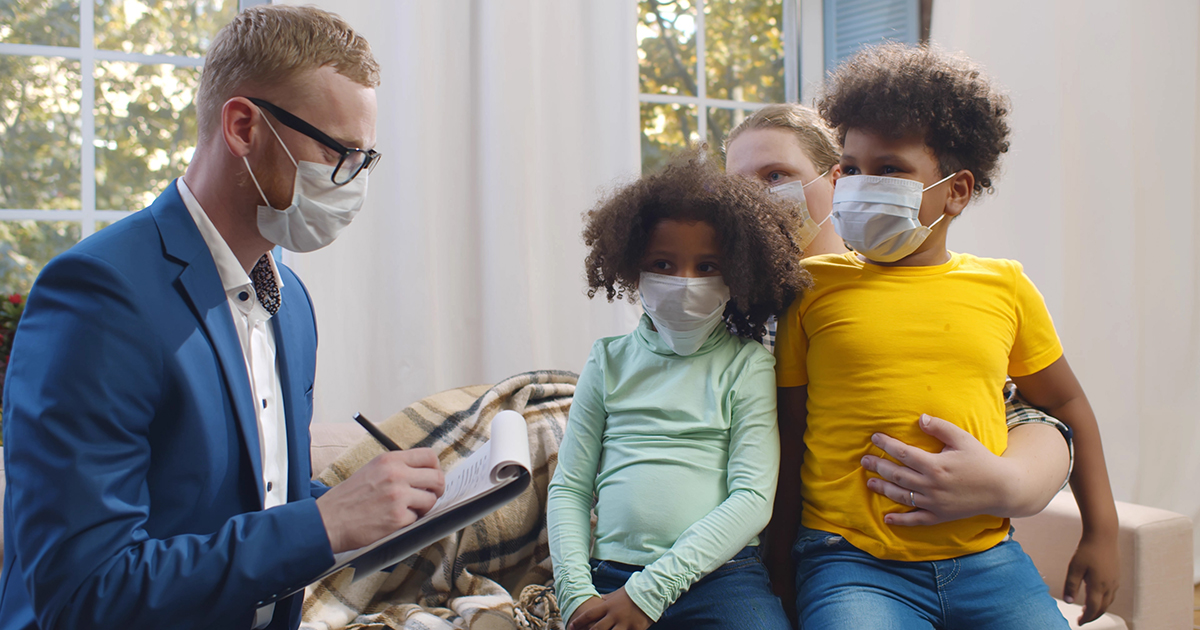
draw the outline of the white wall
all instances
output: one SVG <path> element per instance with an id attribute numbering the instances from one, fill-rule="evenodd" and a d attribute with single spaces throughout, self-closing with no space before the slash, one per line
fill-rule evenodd
<path id="1" fill-rule="evenodd" d="M 1013 104 L 1013 142 L 994 196 L 972 207 L 951 231 L 951 249 L 1020 260 L 1046 297 L 1070 361 L 1098 415 L 1116 498 L 1176 510 L 1200 521 L 1200 316 L 1197 299 L 1200 291 L 1200 107 L 1196 94 L 1200 69 L 1200 4 L 1193 0 L 1008 0 L 939 0 L 934 3 L 932 39 L 947 49 L 964 51 L 1009 89 Z"/>
<path id="2" fill-rule="evenodd" d="M 580 370 L 595 338 L 632 330 L 631 308 L 586 298 L 583 271 L 582 216 L 616 178 L 636 176 L 639 166 L 635 23 L 637 6 L 631 2 L 566 3 L 555 0 L 438 0 L 363 0 L 351 2 L 322 1 L 316 4 L 339 14 L 370 41 L 383 70 L 379 99 L 378 150 L 385 155 L 371 177 L 367 203 L 353 224 L 329 248 L 310 254 L 287 256 L 314 297 L 320 334 L 315 421 L 348 421 L 357 410 L 379 421 L 416 400 L 447 388 L 497 381 L 512 374 L 537 369 Z"/>

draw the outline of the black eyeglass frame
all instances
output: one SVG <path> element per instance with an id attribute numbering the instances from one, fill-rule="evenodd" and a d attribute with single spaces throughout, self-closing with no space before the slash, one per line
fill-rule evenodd
<path id="1" fill-rule="evenodd" d="M 368 150 L 346 147 L 309 123 L 282 108 L 262 99 L 254 97 L 245 97 L 250 101 L 273 115 L 278 120 L 285 125 L 317 141 L 336 152 L 341 156 L 331 176 L 331 181 L 336 185 L 340 186 L 349 183 L 364 169 L 371 171 L 381 158 L 381 154 L 372 149 Z M 363 161 L 355 171 L 344 181 L 337 181 L 337 175 L 346 159 L 354 154 L 363 154 Z"/>

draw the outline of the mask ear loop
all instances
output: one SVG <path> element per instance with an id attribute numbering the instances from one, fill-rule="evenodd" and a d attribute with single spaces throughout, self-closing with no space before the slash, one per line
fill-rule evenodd
<path id="1" fill-rule="evenodd" d="M 939 185 L 954 177 L 957 173 L 957 172 L 947 176 L 935 183 L 927 187 L 922 189 L 922 193 Z M 943 219 L 947 216 L 944 212 L 941 216 L 928 226 L 925 227 L 931 230 Z"/>
<path id="2" fill-rule="evenodd" d="M 954 177 L 957 173 L 957 172 L 947 176 L 935 183 L 929 186 L 922 189 L 922 193 L 939 185 Z"/>
<path id="3" fill-rule="evenodd" d="M 293 163 L 293 164 L 298 169 L 298 164 L 277 132 L 269 121 L 266 115 L 261 109 L 255 106 L 259 111 L 261 117 L 283 148 L 286 154 Z M 254 183 L 264 201 L 265 205 L 274 209 L 257 180 L 249 164 L 246 156 L 243 156 L 243 160 Z"/>
<path id="4" fill-rule="evenodd" d="M 807 183 L 802 185 L 802 189 L 807 187 L 813 183 L 817 181 L 826 177 L 830 173 L 832 166 L 816 178 Z M 821 222 L 817 223 L 818 229 L 822 227 L 825 223 L 829 221 L 832 216 L 832 211 Z"/>
<path id="5" fill-rule="evenodd" d="M 802 189 L 807 187 L 813 183 L 823 178 L 828 175 L 831 169 L 830 168 L 820 175 L 809 182 L 802 185 Z"/>

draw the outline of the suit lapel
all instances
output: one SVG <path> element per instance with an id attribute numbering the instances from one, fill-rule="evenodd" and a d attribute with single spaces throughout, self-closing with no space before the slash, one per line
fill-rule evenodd
<path id="1" fill-rule="evenodd" d="M 308 416 L 303 406 L 305 399 L 305 384 L 300 376 L 303 372 L 292 358 L 294 353 L 290 351 L 288 340 L 296 338 L 295 305 L 289 308 L 288 299 L 283 299 L 279 310 L 271 320 L 275 337 L 276 359 L 283 399 L 288 451 L 289 471 L 288 501 L 310 497 L 309 481 L 312 471 L 300 463 L 309 463 L 309 436 L 305 420 Z"/>
<path id="2" fill-rule="evenodd" d="M 174 180 L 151 207 L 167 253 L 186 265 L 179 277 L 182 292 L 191 305 L 209 339 L 219 362 L 228 390 L 231 394 L 233 408 L 253 474 L 260 506 L 265 499 L 258 425 L 244 356 L 225 292 L 210 251 L 181 198 Z"/>

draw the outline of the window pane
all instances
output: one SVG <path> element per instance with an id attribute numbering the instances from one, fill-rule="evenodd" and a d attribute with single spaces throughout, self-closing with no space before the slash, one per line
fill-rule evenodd
<path id="1" fill-rule="evenodd" d="M 5 0 L 0 3 L 0 42 L 15 44 L 43 45 L 79 47 L 80 16 L 79 0 Z"/>
<path id="2" fill-rule="evenodd" d="M 238 0 L 95 0 L 95 46 L 100 49 L 147 54 L 172 54 L 199 57 L 204 55 L 217 31 L 237 14 Z"/>
<path id="3" fill-rule="evenodd" d="M 705 14 L 707 91 L 710 98 L 758 102 L 783 102 L 785 98 L 783 27 L 783 0 L 706 0 L 704 7 Z"/>
<path id="4" fill-rule="evenodd" d="M 640 0 L 639 5 L 639 21 L 637 26 L 640 91 L 648 94 L 697 95 L 696 78 L 695 6 L 691 0 Z"/>
<path id="5" fill-rule="evenodd" d="M 81 137 L 80 125 L 81 75 L 79 61 L 44 57 L 0 56 L 0 145 L 0 209 L 80 209 L 80 173 Z"/>
<path id="6" fill-rule="evenodd" d="M 708 142 L 712 151 L 724 154 L 724 143 L 730 131 L 742 122 L 752 112 L 740 109 L 708 108 Z M 722 158 L 721 164 L 725 163 Z"/>
<path id="7" fill-rule="evenodd" d="M 200 68 L 97 61 L 96 66 L 95 144 L 96 148 L 96 206 L 98 210 L 137 210 L 149 205 L 173 178 L 182 175 L 194 151 L 197 135 L 193 100 L 200 76 Z"/>
<path id="8" fill-rule="evenodd" d="M 641 120 L 642 130 L 641 149 L 643 173 L 649 173 L 657 170 L 666 163 L 672 154 L 686 148 L 691 144 L 699 141 L 696 106 L 673 104 L 641 103 Z"/>
<path id="9" fill-rule="evenodd" d="M 0 293 L 9 294 L 16 292 L 27 293 L 37 275 L 49 260 L 78 242 L 80 237 L 80 223 L 72 221 L 0 221 Z"/>

